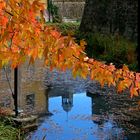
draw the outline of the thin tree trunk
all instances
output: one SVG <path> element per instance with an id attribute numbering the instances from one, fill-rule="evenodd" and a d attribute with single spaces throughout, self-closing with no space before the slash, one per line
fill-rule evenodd
<path id="1" fill-rule="evenodd" d="M 18 68 L 15 68 L 14 71 L 14 101 L 15 111 L 14 109 L 15 113 L 16 118 L 18 115 Z"/>

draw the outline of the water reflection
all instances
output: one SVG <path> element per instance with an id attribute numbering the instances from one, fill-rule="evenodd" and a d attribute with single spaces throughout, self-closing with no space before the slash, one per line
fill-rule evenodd
<path id="1" fill-rule="evenodd" d="M 43 138 L 49 140 L 80 140 L 85 139 L 83 140 L 116 139 L 126 139 L 123 135 L 123 130 L 117 126 L 113 120 L 105 114 L 107 109 L 104 105 L 105 101 L 101 98 L 95 98 L 85 92 L 86 85 L 84 80 L 74 79 L 70 78 L 73 77 L 68 73 L 66 77 L 61 72 L 59 79 L 56 72 L 47 75 L 49 79 L 53 84 L 52 88 L 49 90 L 44 87 L 43 79 L 45 74 L 44 69 L 40 66 L 41 64 L 39 62 L 38 67 L 33 66 L 29 67 L 23 66 L 21 74 L 20 83 L 20 93 L 18 97 L 18 101 L 19 109 L 24 111 L 24 113 L 29 114 L 37 114 L 41 116 L 39 120 L 39 126 L 37 130 L 30 135 L 27 139 L 30 140 L 36 140 L 34 139 L 42 140 Z M 11 94 L 6 81 L 2 80 L 0 82 L 0 105 L 5 107 L 9 107 L 13 110 L 13 101 L 11 98 Z M 13 75 L 11 75 L 11 84 L 13 88 Z M 48 116 L 49 111 L 54 114 L 52 116 Z"/>
<path id="2" fill-rule="evenodd" d="M 65 94 L 58 96 L 49 97 L 49 110 L 54 114 L 51 116 L 45 116 L 42 118 L 40 118 L 40 124 L 37 130 L 33 133 L 26 139 L 31 140 L 32 140 L 36 139 L 41 140 L 44 138 L 46 140 L 75 140 L 87 140 L 112 139 L 126 139 L 124 138 L 122 129 L 117 127 L 117 126 L 113 121 L 108 119 L 109 120 L 104 121 L 100 124 L 97 123 L 93 121 L 94 115 L 96 115 L 95 112 L 93 114 L 94 107 L 91 107 L 92 103 L 91 100 L 92 98 L 87 96 L 86 93 L 74 93 L 76 94 L 67 93 L 67 96 L 64 96 Z M 54 90 L 51 90 L 51 95 L 53 91 Z M 55 93 L 55 88 L 54 91 Z"/>
<path id="3" fill-rule="evenodd" d="M 38 114 L 46 112 L 48 112 L 48 96 L 46 96 L 46 90 L 44 87 L 43 80 L 45 72 L 44 71 L 45 68 L 43 66 L 42 68 L 43 62 L 39 61 L 35 61 L 37 62 L 33 65 L 28 66 L 28 64 L 23 65 L 20 67 L 19 68 L 20 72 L 19 77 L 19 81 L 18 92 L 19 90 L 18 99 L 18 105 L 19 111 L 20 111 L 26 114 Z M 0 107 L 6 107 L 11 108 L 12 111 L 14 109 L 13 100 L 10 88 L 8 84 L 5 72 L 4 69 L 0 70 Z M 10 83 L 12 90 L 13 91 L 14 91 L 13 86 L 14 88 L 14 74 L 13 70 L 9 69 L 9 67 L 7 67 L 6 70 Z"/>
<path id="4" fill-rule="evenodd" d="M 66 94 L 62 95 L 62 104 L 63 110 L 67 112 L 71 111 L 71 110 L 73 106 L 73 94 L 65 93 Z"/>

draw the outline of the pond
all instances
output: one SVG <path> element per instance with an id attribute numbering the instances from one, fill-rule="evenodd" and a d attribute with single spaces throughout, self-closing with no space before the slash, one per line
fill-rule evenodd
<path id="1" fill-rule="evenodd" d="M 74 94 L 70 93 L 65 93 L 61 96 L 53 97 L 49 98 L 49 111 L 54 115 L 48 116 L 44 116 L 39 119 L 39 126 L 37 130 L 33 132 L 29 137 L 28 135 L 28 140 L 92 140 L 107 139 L 105 140 L 112 139 L 117 139 L 122 140 L 126 139 L 126 138 L 123 131 L 121 127 L 120 129 L 114 121 L 113 121 L 111 117 L 107 119 L 107 116 L 102 116 L 105 118 L 98 118 L 98 113 L 100 109 L 100 108 L 94 110 L 94 100 L 92 96 L 84 92 L 82 93 L 75 93 Z M 54 92 L 56 91 L 54 88 Z"/>
<path id="2" fill-rule="evenodd" d="M 27 115 L 34 114 L 39 116 L 37 129 L 31 133 L 27 134 L 26 140 L 79 140 L 112 140 L 117 139 L 122 140 L 129 139 L 135 140 L 139 140 L 140 136 L 140 108 L 138 108 L 137 103 L 140 99 L 138 97 L 130 99 L 128 92 L 124 93 L 118 95 L 115 89 L 111 87 L 106 86 L 101 89 L 100 85 L 95 81 L 90 81 L 89 78 L 85 79 L 78 77 L 74 79 L 71 74 L 71 71 L 62 72 L 58 72 L 57 70 L 50 71 L 50 70 L 37 65 L 37 67 L 31 66 L 28 69 L 25 65 L 21 70 L 21 74 L 18 99 L 18 108 L 22 113 Z M 0 106 L 10 108 L 13 110 L 13 101 L 9 87 L 4 74 L 0 74 L 3 76 L 0 81 Z M 11 74 L 11 84 L 13 88 L 13 79 Z"/>

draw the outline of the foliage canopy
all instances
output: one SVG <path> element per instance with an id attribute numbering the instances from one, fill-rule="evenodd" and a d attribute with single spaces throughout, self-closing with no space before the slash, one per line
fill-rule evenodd
<path id="1" fill-rule="evenodd" d="M 85 46 L 86 44 L 84 40 L 81 40 L 79 44 L 75 43 L 75 39 L 70 36 L 62 36 L 60 32 L 55 29 L 48 26 L 45 22 L 43 15 L 44 5 L 38 0 L 0 0 L 0 67 L 2 68 L 5 64 L 10 64 L 13 69 L 17 67 L 28 59 L 29 59 L 29 63 L 33 63 L 37 58 L 44 59 L 44 64 L 50 67 L 50 69 L 57 68 L 61 70 L 72 69 L 73 75 L 75 76 L 79 75 L 85 79 L 90 74 L 91 79 L 100 81 L 101 86 L 108 83 L 108 86 L 112 85 L 116 86 L 119 92 L 121 92 L 127 88 L 131 89 L 130 90 L 131 97 L 139 95 L 140 87 L 140 73 L 136 73 L 131 71 L 124 65 L 122 69 L 116 69 L 113 64 L 107 65 L 94 59 L 88 58 L 84 52 Z"/>

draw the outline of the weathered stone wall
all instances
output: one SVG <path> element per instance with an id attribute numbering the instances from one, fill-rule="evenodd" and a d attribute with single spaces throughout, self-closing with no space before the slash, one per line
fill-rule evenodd
<path id="1" fill-rule="evenodd" d="M 82 17 L 83 12 L 85 3 L 85 0 L 51 0 L 53 1 L 53 5 L 54 3 L 59 9 L 59 13 L 62 17 L 62 18 L 64 17 L 70 19 L 80 20 Z"/>

